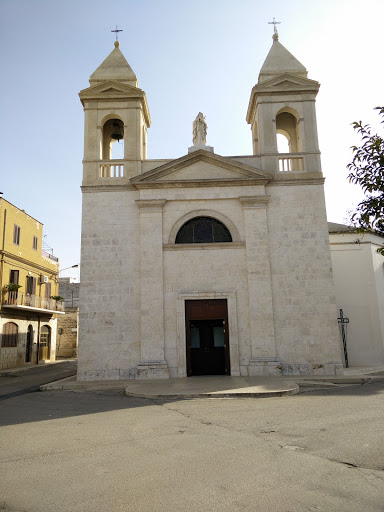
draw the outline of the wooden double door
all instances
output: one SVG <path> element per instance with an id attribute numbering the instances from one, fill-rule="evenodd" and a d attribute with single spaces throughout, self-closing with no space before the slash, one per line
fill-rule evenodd
<path id="1" fill-rule="evenodd" d="M 228 328 L 228 320 L 227 299 L 216 299 L 214 300 L 189 300 L 185 302 L 186 326 L 186 334 L 187 376 L 206 375 L 230 375 L 229 343 Z"/>

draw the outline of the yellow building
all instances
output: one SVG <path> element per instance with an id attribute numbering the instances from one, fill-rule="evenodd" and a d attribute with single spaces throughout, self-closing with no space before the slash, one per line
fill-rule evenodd
<path id="1" fill-rule="evenodd" d="M 56 346 L 57 316 L 64 313 L 64 306 L 58 295 L 58 285 L 59 263 L 56 257 L 42 250 L 43 232 L 43 224 L 4 199 L 0 197 L 0 237 L 1 249 L 0 272 L 1 305 L 0 316 L 0 369 L 36 364 L 40 362 L 55 360 Z"/>

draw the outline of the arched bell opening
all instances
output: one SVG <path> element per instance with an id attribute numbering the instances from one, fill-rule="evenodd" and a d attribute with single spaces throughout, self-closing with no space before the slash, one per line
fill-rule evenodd
<path id="1" fill-rule="evenodd" d="M 124 159 L 124 125 L 122 121 L 117 118 L 112 119 L 108 119 L 103 126 L 102 160 Z"/>
<path id="2" fill-rule="evenodd" d="M 276 125 L 277 145 L 279 153 L 296 153 L 301 152 L 301 143 L 299 135 L 298 121 L 295 115 L 286 111 L 284 111 L 279 113 L 276 117 Z"/>

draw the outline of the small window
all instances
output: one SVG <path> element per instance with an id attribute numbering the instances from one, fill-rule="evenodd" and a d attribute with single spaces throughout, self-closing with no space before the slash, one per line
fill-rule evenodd
<path id="1" fill-rule="evenodd" d="M 50 282 L 45 284 L 45 297 L 48 301 L 51 297 L 51 284 Z"/>
<path id="2" fill-rule="evenodd" d="M 20 244 L 20 228 L 19 226 L 15 224 L 14 227 L 14 231 L 13 242 L 14 244 L 19 246 Z"/>
<path id="3" fill-rule="evenodd" d="M 196 217 L 187 222 L 182 226 L 177 234 L 175 242 L 176 244 L 195 243 L 209 243 L 232 242 L 231 234 L 224 224 L 211 217 Z"/>
<path id="4" fill-rule="evenodd" d="M 27 287 L 26 285 L 27 294 L 31 295 L 35 295 L 36 293 L 36 278 L 31 276 L 27 276 Z"/>
<path id="5" fill-rule="evenodd" d="M 10 281 L 9 279 L 10 284 L 18 284 L 19 282 L 19 271 L 17 270 L 11 270 L 10 273 Z"/>
<path id="6" fill-rule="evenodd" d="M 33 250 L 36 250 L 37 252 L 38 244 L 38 238 L 37 236 L 33 236 Z"/>
<path id="7" fill-rule="evenodd" d="M 17 345 L 18 331 L 18 327 L 15 323 L 11 322 L 9 322 L 4 324 L 3 328 L 2 339 L 2 347 L 16 347 Z"/>

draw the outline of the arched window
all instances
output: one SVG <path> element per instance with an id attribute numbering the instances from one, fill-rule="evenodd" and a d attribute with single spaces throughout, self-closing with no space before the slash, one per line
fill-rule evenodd
<path id="1" fill-rule="evenodd" d="M 195 217 L 184 224 L 180 229 L 177 234 L 175 242 L 177 244 L 194 243 L 209 243 L 232 242 L 232 238 L 230 233 L 226 226 L 214 218 L 208 217 Z"/>
<path id="2" fill-rule="evenodd" d="M 3 325 L 2 342 L 2 346 L 5 347 L 16 347 L 17 345 L 18 333 L 18 325 L 12 322 L 8 322 Z"/>

